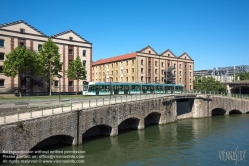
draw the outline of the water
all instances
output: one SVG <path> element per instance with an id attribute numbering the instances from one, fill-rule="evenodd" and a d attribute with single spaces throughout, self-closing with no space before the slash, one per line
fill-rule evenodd
<path id="1" fill-rule="evenodd" d="M 83 145 L 71 147 L 73 146 L 56 147 L 55 149 L 63 151 L 80 150 L 86 152 L 84 156 L 84 164 L 69 164 L 72 165 L 83 165 L 88 166 L 92 165 L 101 166 L 105 165 L 126 166 L 137 166 L 141 165 L 145 166 L 158 165 L 174 165 L 178 166 L 197 165 L 249 165 L 249 131 L 249 114 L 244 114 L 240 115 L 217 116 L 206 118 L 181 120 L 177 122 L 164 125 L 157 125 L 146 127 L 145 130 L 134 130 L 122 133 L 115 137 L 106 137 L 98 139 L 87 140 Z M 236 151 L 234 150 L 241 151 L 248 150 L 245 154 L 245 159 L 237 162 L 220 156 L 222 151 Z M 27 165 L 45 165 L 43 164 L 24 164 Z M 67 164 L 49 164 L 52 165 L 69 165 Z M 228 159 L 225 162 L 224 159 Z"/>

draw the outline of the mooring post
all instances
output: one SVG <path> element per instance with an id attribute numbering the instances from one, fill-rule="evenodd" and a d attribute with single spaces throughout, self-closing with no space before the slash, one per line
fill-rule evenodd
<path id="1" fill-rule="evenodd" d="M 83 109 L 83 101 L 81 101 L 81 109 Z"/>
<path id="2" fill-rule="evenodd" d="M 62 113 L 63 111 L 63 103 L 62 105 Z"/>

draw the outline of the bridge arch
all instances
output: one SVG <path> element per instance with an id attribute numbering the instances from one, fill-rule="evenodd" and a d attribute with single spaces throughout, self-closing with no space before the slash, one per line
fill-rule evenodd
<path id="1" fill-rule="evenodd" d="M 136 117 L 130 117 L 126 119 L 122 121 L 122 122 L 118 124 L 118 131 L 126 130 L 127 129 L 138 129 L 139 124 L 140 122 L 140 118 Z"/>
<path id="2" fill-rule="evenodd" d="M 242 112 L 240 110 L 234 109 L 230 111 L 229 114 L 242 114 Z"/>
<path id="3" fill-rule="evenodd" d="M 225 115 L 226 113 L 226 111 L 222 108 L 216 108 L 212 110 L 211 113 L 212 116 L 221 115 Z"/>
<path id="4" fill-rule="evenodd" d="M 158 111 L 153 110 L 155 111 L 150 112 L 145 115 L 144 120 L 145 125 L 155 124 L 159 124 L 160 121 L 162 117 L 162 113 L 158 110 Z"/>
<path id="5" fill-rule="evenodd" d="M 82 143 L 84 139 L 90 138 L 98 136 L 110 136 L 110 135 L 112 131 L 112 126 L 111 126 L 104 124 L 97 124 L 99 125 L 91 126 L 93 127 L 87 129 L 82 135 Z"/>
<path id="6" fill-rule="evenodd" d="M 72 145 L 74 141 L 74 137 L 69 135 L 60 134 L 58 135 L 50 136 L 44 139 L 32 144 L 30 144 L 30 151 L 40 150 L 41 149 L 45 149 L 52 145 L 63 144 L 65 144 Z"/>

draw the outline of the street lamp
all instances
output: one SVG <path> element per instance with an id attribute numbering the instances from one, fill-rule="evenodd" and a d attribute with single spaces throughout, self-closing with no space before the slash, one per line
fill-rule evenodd
<path id="1" fill-rule="evenodd" d="M 61 90 L 61 80 L 62 76 L 58 74 L 57 76 L 59 79 L 59 101 L 61 101 L 61 92 L 60 94 Z"/>
<path id="2" fill-rule="evenodd" d="M 110 98 L 112 94 L 112 85 L 111 80 L 112 82 L 112 77 L 109 77 L 110 81 Z"/>

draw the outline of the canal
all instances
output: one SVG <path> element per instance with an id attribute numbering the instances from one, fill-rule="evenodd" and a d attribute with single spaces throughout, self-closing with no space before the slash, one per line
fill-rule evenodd
<path id="1" fill-rule="evenodd" d="M 100 137 L 89 139 L 84 141 L 83 145 L 75 146 L 57 146 L 50 148 L 50 150 L 69 151 L 85 151 L 84 156 L 84 164 L 70 164 L 71 165 L 81 165 L 90 166 L 94 165 L 99 166 L 107 165 L 124 166 L 136 166 L 141 165 L 145 166 L 160 165 L 182 165 L 186 166 L 191 165 L 249 165 L 249 114 L 234 115 L 224 116 L 216 116 L 205 118 L 180 120 L 174 123 L 159 125 L 148 126 L 143 130 L 132 130 L 123 132 L 115 137 Z M 58 165 L 65 166 L 69 164 L 50 164 L 48 165 Z M 25 165 L 46 165 L 44 164 L 22 164 Z"/>

